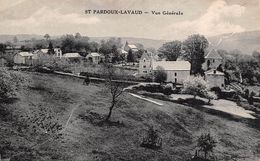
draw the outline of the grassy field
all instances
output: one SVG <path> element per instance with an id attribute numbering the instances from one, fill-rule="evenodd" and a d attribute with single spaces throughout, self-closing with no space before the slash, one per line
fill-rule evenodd
<path id="1" fill-rule="evenodd" d="M 111 120 L 120 122 L 112 125 L 107 125 L 99 126 L 94 122 L 108 113 L 109 96 L 104 90 L 104 84 L 91 84 L 87 86 L 82 85 L 83 81 L 75 78 L 35 73 L 26 73 L 26 76 L 32 78 L 31 87 L 20 91 L 17 98 L 5 103 L 1 103 L 0 141 L 1 153 L 3 157 L 10 157 L 14 160 L 42 160 L 47 161 L 51 160 L 82 161 L 149 161 L 175 161 L 185 160 L 195 153 L 196 140 L 203 132 L 210 132 L 216 139 L 218 143 L 214 152 L 218 160 L 257 161 L 260 159 L 260 131 L 253 125 L 253 121 L 242 119 L 233 119 L 224 115 L 218 115 L 218 113 L 211 114 L 205 111 L 186 106 L 165 101 L 156 100 L 164 105 L 160 106 L 134 97 L 126 93 L 118 104 L 120 108 L 116 108 L 113 112 Z M 25 114 L 31 115 L 43 108 L 50 115 L 54 116 L 54 121 L 62 125 L 61 138 L 56 139 L 47 134 L 41 133 L 30 133 L 25 130 L 21 132 L 18 127 L 22 122 L 19 118 Z M 158 150 L 153 150 L 140 147 L 141 142 L 149 126 L 153 126 L 159 131 L 163 142 L 162 149 Z"/>

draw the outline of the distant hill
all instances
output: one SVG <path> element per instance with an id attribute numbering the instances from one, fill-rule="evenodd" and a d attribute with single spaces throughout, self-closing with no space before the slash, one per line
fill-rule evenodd
<path id="1" fill-rule="evenodd" d="M 232 34 L 231 33 L 227 34 L 219 35 L 211 37 L 207 37 L 210 43 L 210 48 L 221 49 L 228 50 L 226 51 L 231 51 L 235 49 L 239 50 L 244 54 L 250 55 L 254 50 L 260 50 L 260 30 L 256 30 L 258 31 L 251 31 Z M 124 45 L 127 40 L 130 44 L 135 44 L 139 43 L 144 45 L 145 48 L 153 48 L 158 49 L 164 43 L 168 41 L 164 40 L 158 40 L 145 38 L 123 37 L 121 37 L 123 45 Z M 32 38 L 37 39 L 43 39 L 43 35 L 29 34 L 19 34 L 17 35 L 0 35 L 0 42 L 13 41 L 14 36 L 18 36 L 17 37 L 19 41 L 26 40 L 31 40 Z M 90 40 L 93 41 L 99 42 L 104 39 L 105 40 L 109 39 L 111 37 L 90 37 Z M 60 36 L 52 36 L 52 38 L 56 38 Z M 218 45 L 217 45 L 220 41 L 222 42 Z"/>
<path id="2" fill-rule="evenodd" d="M 16 35 L 0 35 L 0 43 L 3 43 L 8 41 L 13 42 L 13 38 L 16 36 L 17 37 L 19 41 L 27 40 L 31 40 L 32 38 L 37 39 L 43 39 L 43 35 L 29 34 L 18 34 Z"/>
<path id="3" fill-rule="evenodd" d="M 232 50 L 236 49 L 240 50 L 243 54 L 250 55 L 255 50 L 260 50 L 260 30 L 256 30 L 258 31 L 253 31 L 237 33 L 233 34 L 225 34 L 212 37 L 209 37 L 208 39 L 211 45 L 210 46 L 211 48 L 220 49 L 224 49 L 228 51 L 232 51 Z M 217 45 L 219 42 L 220 40 L 221 42 L 217 47 Z"/>
<path id="4" fill-rule="evenodd" d="M 125 44 L 125 42 L 128 41 L 130 45 L 131 44 L 138 44 L 136 43 L 144 44 L 142 45 L 146 48 L 153 48 L 157 49 L 161 46 L 162 46 L 163 43 L 168 42 L 165 40 L 159 40 L 143 38 L 126 37 L 121 37 L 122 43 L 124 46 Z M 90 37 L 90 40 L 94 41 L 99 42 L 102 40 L 105 40 L 110 38 L 108 37 Z"/>

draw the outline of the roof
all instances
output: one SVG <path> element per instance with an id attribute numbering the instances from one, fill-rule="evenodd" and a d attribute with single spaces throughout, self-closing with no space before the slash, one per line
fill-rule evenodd
<path id="1" fill-rule="evenodd" d="M 219 54 L 220 53 L 216 52 L 217 51 L 213 49 L 204 57 L 207 58 L 219 59 L 223 59 L 222 58 Z"/>
<path id="2" fill-rule="evenodd" d="M 98 53 L 94 52 L 91 53 L 86 56 L 88 57 L 92 56 L 90 57 L 95 57 L 102 56 Z"/>
<path id="3" fill-rule="evenodd" d="M 224 77 L 224 73 L 216 70 L 209 70 L 210 71 L 206 71 L 205 74 L 208 75 L 223 75 Z M 213 72 L 215 71 L 215 73 Z"/>
<path id="4" fill-rule="evenodd" d="M 128 45 L 129 48 L 133 49 L 137 49 L 138 48 L 134 45 Z"/>
<path id="5" fill-rule="evenodd" d="M 44 53 L 48 53 L 48 49 L 40 49 L 40 51 L 42 51 Z"/>
<path id="6" fill-rule="evenodd" d="M 63 57 L 68 58 L 77 58 L 81 57 L 79 53 L 65 53 L 63 56 Z"/>
<path id="7" fill-rule="evenodd" d="M 153 62 L 152 67 L 153 70 L 157 70 L 157 66 L 158 68 L 159 66 L 163 68 L 163 69 L 168 71 L 175 70 L 183 70 L 190 71 L 191 67 L 191 64 L 187 61 L 155 61 L 157 62 Z"/>
<path id="8" fill-rule="evenodd" d="M 127 54 L 128 52 L 122 49 L 121 50 L 122 55 L 123 54 Z"/>
<path id="9" fill-rule="evenodd" d="M 18 54 L 24 57 L 31 56 L 33 56 L 33 54 L 28 52 L 19 52 Z"/>

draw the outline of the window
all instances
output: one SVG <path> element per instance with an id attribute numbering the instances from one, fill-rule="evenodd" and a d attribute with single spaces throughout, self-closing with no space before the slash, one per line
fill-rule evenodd
<path id="1" fill-rule="evenodd" d="M 147 71 L 143 71 L 143 73 L 147 73 Z"/>
<path id="2" fill-rule="evenodd" d="M 214 58 L 213 60 L 213 64 L 215 62 Z"/>
<path id="3" fill-rule="evenodd" d="M 146 65 L 143 65 L 143 68 L 146 68 Z"/>
<path id="4" fill-rule="evenodd" d="M 175 78 L 175 84 L 177 82 L 177 78 Z"/>
<path id="5" fill-rule="evenodd" d="M 222 87 L 224 87 L 224 84 L 221 84 Z"/>
<path id="6" fill-rule="evenodd" d="M 147 61 L 145 60 L 144 58 L 143 62 Z"/>
<path id="7" fill-rule="evenodd" d="M 177 73 L 173 74 L 176 76 L 177 76 Z"/>

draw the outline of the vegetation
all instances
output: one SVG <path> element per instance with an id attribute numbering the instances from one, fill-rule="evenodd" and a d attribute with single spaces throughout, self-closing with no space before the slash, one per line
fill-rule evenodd
<path id="1" fill-rule="evenodd" d="M 154 149 L 161 149 L 162 147 L 162 139 L 159 135 L 159 132 L 152 127 L 150 127 L 146 134 L 146 136 L 144 137 L 142 142 L 141 145 L 143 147 Z"/>
<path id="2" fill-rule="evenodd" d="M 175 40 L 177 41 L 168 42 L 162 45 L 163 46 L 159 48 L 158 51 L 162 53 L 163 55 L 164 53 L 164 55 L 168 61 L 176 61 L 177 59 L 181 54 L 181 48 L 182 44 L 181 41 L 179 41 Z"/>
<path id="3" fill-rule="evenodd" d="M 110 93 L 111 99 L 111 103 L 109 108 L 109 112 L 105 120 L 105 121 L 109 121 L 110 118 L 112 114 L 112 112 L 116 104 L 118 103 L 120 96 L 122 96 L 122 95 L 124 91 L 124 87 L 122 83 L 115 82 L 115 77 L 117 74 L 115 69 L 110 65 L 104 65 L 103 72 L 104 77 L 105 75 L 106 83 L 106 90 Z M 122 71 L 121 69 L 119 72 L 123 77 Z"/>
<path id="4" fill-rule="evenodd" d="M 206 92 L 207 94 L 207 84 L 206 82 L 202 77 L 198 76 L 196 77 L 192 76 L 190 77 L 186 80 L 185 80 L 183 84 L 184 86 L 182 91 L 183 93 L 187 93 L 193 95 L 195 100 L 197 95 L 203 96 Z"/>
<path id="5" fill-rule="evenodd" d="M 202 134 L 197 141 L 197 146 L 199 149 L 200 152 L 201 150 L 204 154 L 204 158 L 205 160 L 208 159 L 208 154 L 211 152 L 213 152 L 213 150 L 216 146 L 216 142 L 217 143 L 214 138 L 210 135 L 210 133 L 206 134 Z"/>
<path id="6" fill-rule="evenodd" d="M 154 81 L 158 83 L 162 83 L 166 81 L 167 79 L 167 74 L 162 67 L 158 66 L 160 67 L 157 67 L 156 71 L 154 71 Z"/>
<path id="7" fill-rule="evenodd" d="M 16 92 L 19 87 L 21 87 L 21 83 L 25 81 L 25 79 L 19 72 L 9 71 L 8 70 L 4 68 L 0 68 L 0 99 L 8 99 L 6 98 L 12 97 L 16 95 Z"/>
<path id="8" fill-rule="evenodd" d="M 78 160 L 91 160 L 95 161 L 102 160 L 134 160 L 138 161 L 145 160 L 163 160 L 167 161 L 178 160 L 186 160 L 191 157 L 191 151 L 197 143 L 193 137 L 200 136 L 201 132 L 206 129 L 210 129 L 212 135 L 218 138 L 218 147 L 214 151 L 214 155 L 220 160 L 230 160 L 234 159 L 253 160 L 259 157 L 259 143 L 255 141 L 260 137 L 259 132 L 255 127 L 248 126 L 252 124 L 252 120 L 240 121 L 215 112 L 215 114 L 211 113 L 206 110 L 199 110 L 188 106 L 160 100 L 163 106 L 144 101 L 127 94 L 117 104 L 117 112 L 113 113 L 113 119 L 123 121 L 125 126 L 96 126 L 89 122 L 79 117 L 79 115 L 89 113 L 94 118 L 104 118 L 108 111 L 108 106 L 111 102 L 111 94 L 104 92 L 105 84 L 101 83 L 97 84 L 92 83 L 88 86 L 82 85 L 82 80 L 75 78 L 38 73 L 24 72 L 24 77 L 33 77 L 33 84 L 30 84 L 31 88 L 22 88 L 17 95 L 19 99 L 12 103 L 0 103 L 0 117 L 1 121 L 0 126 L 0 150 L 3 158 L 11 158 L 11 160 L 38 160 L 42 161 L 59 160 L 67 161 Z M 155 127 L 160 133 L 157 134 L 163 139 L 162 148 L 158 150 L 147 149 L 140 146 L 143 136 L 147 137 L 147 130 L 148 125 Z M 21 128 L 22 132 L 17 129 L 24 122 L 30 127 L 37 124 L 30 120 L 34 120 L 35 116 L 39 116 L 39 125 L 35 127 L 36 133 L 30 133 L 25 129 Z M 53 124 L 62 125 L 62 130 L 54 130 L 53 132 L 44 133 L 49 121 Z M 43 121 L 43 129 L 40 122 L 45 116 L 51 116 L 50 120 Z M 31 118 L 27 121 L 21 121 L 27 116 Z M 61 133 L 63 135 L 59 138 L 53 137 Z M 7 110 L 10 114 L 3 112 Z M 34 127 L 28 129 L 33 131 Z"/>

